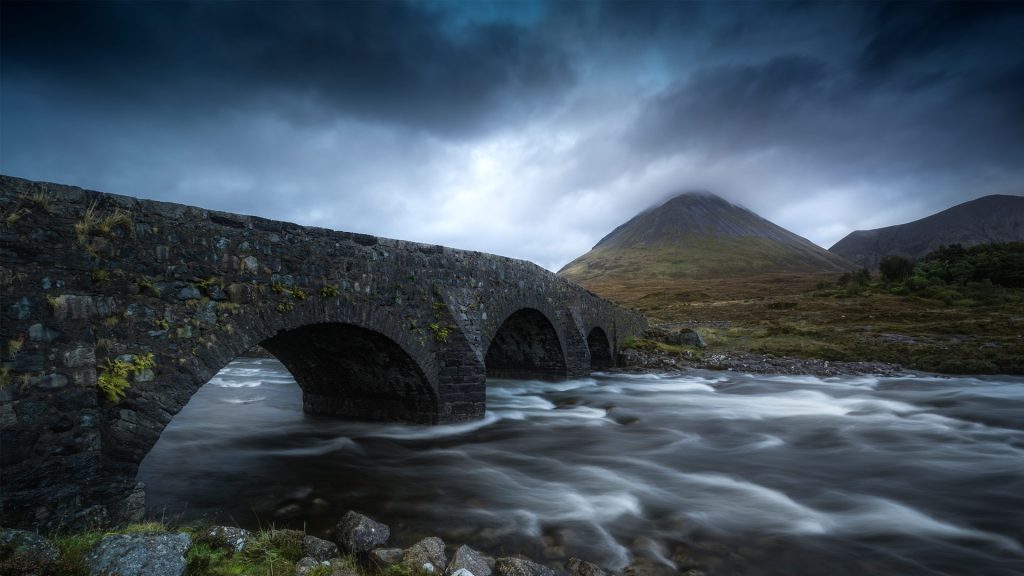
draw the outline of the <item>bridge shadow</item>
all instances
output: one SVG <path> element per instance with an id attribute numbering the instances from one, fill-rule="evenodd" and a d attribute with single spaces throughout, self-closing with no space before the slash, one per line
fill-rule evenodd
<path id="1" fill-rule="evenodd" d="M 587 346 L 590 353 L 592 369 L 601 370 L 612 368 L 615 364 L 610 341 L 605 331 L 599 327 L 595 327 L 587 334 Z"/>
<path id="2" fill-rule="evenodd" d="M 526 308 L 513 313 L 500 326 L 489 346 L 485 358 L 486 373 L 488 378 L 529 379 L 565 379 L 568 374 L 566 357 L 557 332 L 549 319 L 537 309 Z"/>
<path id="3" fill-rule="evenodd" d="M 309 325 L 281 332 L 260 344 L 289 370 L 303 390 L 303 408 L 308 413 L 366 420 L 429 423 L 436 418 L 438 400 L 436 393 L 416 361 L 394 341 L 375 331 L 351 325 L 334 323 Z"/>

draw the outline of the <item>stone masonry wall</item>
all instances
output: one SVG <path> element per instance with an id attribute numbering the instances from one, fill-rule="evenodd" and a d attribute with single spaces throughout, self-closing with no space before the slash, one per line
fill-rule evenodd
<path id="1" fill-rule="evenodd" d="M 125 503 L 138 505 L 142 492 L 133 482 L 139 463 L 190 396 L 231 360 L 259 342 L 272 342 L 304 391 L 306 410 L 363 417 L 440 423 L 480 418 L 484 410 L 487 349 L 508 317 L 524 308 L 541 312 L 554 327 L 565 358 L 566 377 L 589 372 L 590 358 L 586 337 L 597 326 L 607 334 L 614 358 L 625 337 L 642 333 L 646 321 L 529 262 L 480 253 L 316 228 L 0 176 L 0 524 L 47 526 L 78 523 L 128 515 Z M 315 363 L 336 362 L 354 376 L 336 392 L 317 375 Z M 379 361 L 358 364 L 359 350 L 370 350 Z M 327 341 L 352 347 L 348 354 L 332 354 Z M 391 389 L 371 389 L 376 377 L 393 380 Z M 314 339 L 322 344 L 319 355 L 309 356 Z"/>

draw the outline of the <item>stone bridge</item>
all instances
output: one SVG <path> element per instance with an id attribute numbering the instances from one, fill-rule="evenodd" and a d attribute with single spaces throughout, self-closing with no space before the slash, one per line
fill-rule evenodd
<path id="1" fill-rule="evenodd" d="M 145 492 L 134 482 L 139 465 L 171 419 L 198 389 L 231 360 L 258 344 L 275 355 L 291 372 L 303 392 L 304 411 L 315 415 L 434 424 L 472 420 L 484 416 L 486 377 L 570 378 L 613 364 L 623 339 L 643 331 L 645 319 L 529 262 L 481 253 L 317 228 L 0 176 L 0 344 L 3 350 L 0 385 L 0 524 L 47 527 L 129 518 L 140 510 Z"/>

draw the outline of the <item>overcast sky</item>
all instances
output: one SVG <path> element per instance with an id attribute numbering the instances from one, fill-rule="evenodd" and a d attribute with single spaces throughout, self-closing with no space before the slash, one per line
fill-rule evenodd
<path id="1" fill-rule="evenodd" d="M 585 3 L 569 2 L 289 3 L 187 3 L 5 4 L 0 9 L 0 173 L 325 227 L 479 250 L 532 260 L 554 271 L 587 250 L 614 227 L 674 192 L 709 189 L 827 248 L 850 231 L 906 222 L 989 193 L 1024 195 L 1024 3 Z"/>

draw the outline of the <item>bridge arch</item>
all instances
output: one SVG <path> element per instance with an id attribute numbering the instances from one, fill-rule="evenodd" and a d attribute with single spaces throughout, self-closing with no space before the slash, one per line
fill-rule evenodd
<path id="1" fill-rule="evenodd" d="M 612 347 L 608 336 L 604 330 L 599 326 L 595 326 L 589 332 L 586 339 L 591 361 L 591 368 L 600 369 L 604 369 L 614 366 L 614 360 L 612 352 Z"/>
<path id="2" fill-rule="evenodd" d="M 487 376 L 505 378 L 565 378 L 568 373 L 565 351 L 557 330 L 549 318 L 537 308 L 521 308 L 508 315 L 500 325 L 488 344 L 484 362 L 486 367 Z"/>
<path id="3" fill-rule="evenodd" d="M 438 410 L 438 395 L 419 365 L 401 345 L 377 331 L 350 324 L 334 323 L 309 324 L 292 330 L 282 331 L 260 344 L 284 364 L 303 391 L 303 408 L 306 413 L 370 420 L 421 422 L 429 423 L 435 421 Z"/>
<path id="4" fill-rule="evenodd" d="M 331 303 L 308 303 L 282 315 L 271 305 L 254 305 L 231 319 L 237 327 L 231 334 L 222 334 L 213 345 L 200 347 L 184 363 L 157 356 L 154 380 L 133 383 L 126 398 L 116 405 L 104 407 L 103 444 L 103 466 L 105 473 L 122 478 L 134 478 L 141 461 L 156 443 L 172 417 L 184 407 L 193 394 L 222 368 L 255 345 L 261 345 L 283 362 L 303 392 L 304 412 L 370 420 L 402 420 L 423 423 L 436 423 L 441 412 L 437 389 L 436 342 L 413 338 L 397 319 L 386 310 L 342 301 Z"/>

